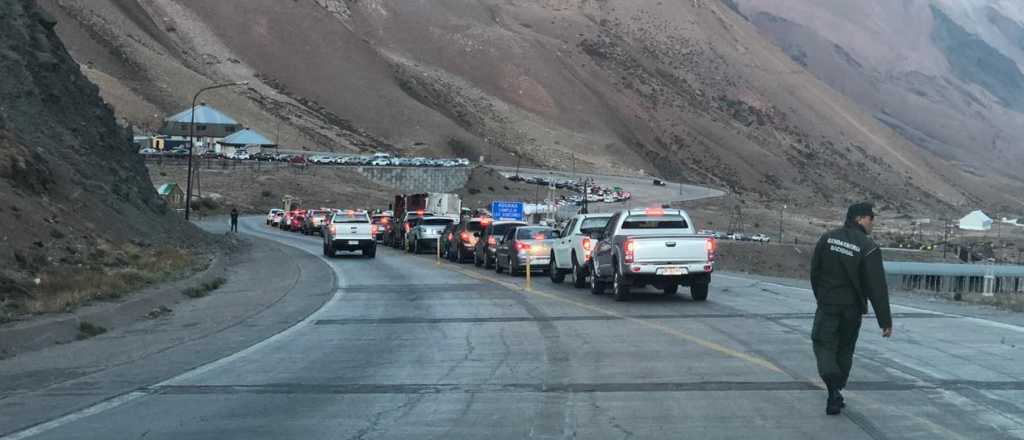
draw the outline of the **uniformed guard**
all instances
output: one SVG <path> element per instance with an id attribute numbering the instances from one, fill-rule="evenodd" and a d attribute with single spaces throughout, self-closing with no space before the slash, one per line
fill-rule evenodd
<path id="1" fill-rule="evenodd" d="M 867 303 L 869 299 L 884 338 L 892 336 L 892 325 L 888 293 L 880 248 L 868 236 L 872 231 L 875 215 L 871 203 L 858 203 L 849 207 L 843 227 L 826 233 L 819 239 L 814 252 L 811 265 L 811 282 L 817 305 L 812 332 L 812 340 L 819 373 L 828 390 L 826 415 L 838 415 L 845 404 L 841 391 L 847 385 L 863 314 L 867 313 Z"/>

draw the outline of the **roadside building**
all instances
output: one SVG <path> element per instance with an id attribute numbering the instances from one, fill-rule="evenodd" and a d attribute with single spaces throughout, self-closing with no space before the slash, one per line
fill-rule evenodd
<path id="1" fill-rule="evenodd" d="M 240 150 L 243 150 L 249 154 L 256 154 L 261 152 L 263 148 L 271 148 L 277 146 L 266 137 L 252 129 L 243 129 L 217 142 L 215 149 L 216 152 L 225 155 L 233 155 Z"/>
<path id="2" fill-rule="evenodd" d="M 165 119 L 159 134 L 170 136 L 189 136 L 193 116 L 195 112 L 195 126 L 194 135 L 197 139 L 197 148 L 203 139 L 217 139 L 224 138 L 242 129 L 240 123 L 218 110 L 203 103 L 193 108 L 187 109 Z"/>
<path id="3" fill-rule="evenodd" d="M 977 231 L 987 231 L 991 229 L 993 220 L 980 210 L 976 210 L 965 216 L 959 220 L 959 227 L 962 230 Z"/>
<path id="4" fill-rule="evenodd" d="M 156 189 L 159 196 L 164 199 L 170 208 L 180 208 L 184 206 L 185 198 L 184 191 L 177 184 L 172 182 L 156 186 Z"/>

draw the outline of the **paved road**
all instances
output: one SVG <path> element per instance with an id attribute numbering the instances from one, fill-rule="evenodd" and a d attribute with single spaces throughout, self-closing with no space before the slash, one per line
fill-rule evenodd
<path id="1" fill-rule="evenodd" d="M 474 268 L 381 249 L 375 261 L 353 256 L 328 261 L 338 276 L 332 300 L 299 324 L 236 355 L 79 412 L 37 429 L 39 439 L 255 439 L 544 438 L 971 439 L 1018 438 L 1024 436 L 1023 328 L 1019 317 L 978 308 L 956 308 L 903 298 L 895 309 L 895 339 L 881 340 L 872 319 L 866 319 L 844 414 L 836 418 L 823 415 L 824 394 L 816 381 L 809 339 L 813 307 L 809 292 L 799 288 L 736 275 L 716 274 L 708 303 L 694 303 L 685 293 L 667 298 L 652 292 L 625 304 L 541 279 L 525 290 L 525 280 Z M 258 219 L 244 219 L 242 232 L 281 241 L 318 255 L 319 240 L 264 228 Z"/>
<path id="2" fill-rule="evenodd" d="M 615 176 L 581 173 L 574 175 L 569 172 L 522 168 L 518 171 L 521 176 L 528 177 L 539 177 L 563 179 L 581 178 L 593 178 L 596 184 L 607 187 L 621 187 L 626 191 L 631 192 L 633 196 L 629 201 L 614 203 L 590 203 L 590 212 L 601 212 L 624 208 L 658 207 L 667 201 L 683 201 L 722 196 L 725 192 L 705 187 L 670 182 L 666 182 L 666 186 L 653 186 L 653 177 L 637 177 Z M 510 175 L 516 173 L 516 167 L 491 166 L 491 168 Z M 564 215 L 573 215 L 579 207 L 567 204 L 562 210 Z"/>

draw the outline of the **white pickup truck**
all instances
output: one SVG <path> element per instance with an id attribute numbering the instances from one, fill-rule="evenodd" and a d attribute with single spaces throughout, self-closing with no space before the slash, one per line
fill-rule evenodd
<path id="1" fill-rule="evenodd" d="M 377 225 L 371 224 L 370 217 L 365 211 L 345 211 L 335 212 L 325 221 L 322 227 L 323 243 L 323 254 L 328 257 L 334 257 L 337 251 L 361 251 L 363 256 L 374 259 L 376 251 L 376 243 L 375 236 Z"/>
<path id="2" fill-rule="evenodd" d="M 553 283 L 562 283 L 568 273 L 571 277 L 574 287 L 581 288 L 586 286 L 593 246 L 596 242 L 590 234 L 604 229 L 613 213 L 599 213 L 595 214 L 581 214 L 574 216 L 554 241 L 550 262 L 549 275 Z"/>
<path id="3" fill-rule="evenodd" d="M 664 294 L 675 294 L 680 285 L 689 286 L 693 301 L 706 301 L 717 247 L 714 237 L 696 234 L 691 220 L 684 211 L 671 209 L 635 209 L 619 211 L 612 216 L 604 230 L 593 234 L 598 241 L 594 247 L 591 269 L 591 289 L 594 294 L 602 294 L 609 283 L 616 301 L 625 301 L 629 296 L 631 287 L 653 285 L 663 290 Z"/>

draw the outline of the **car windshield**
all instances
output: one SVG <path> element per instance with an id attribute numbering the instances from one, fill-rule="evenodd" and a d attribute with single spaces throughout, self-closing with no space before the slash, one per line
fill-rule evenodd
<path id="1" fill-rule="evenodd" d="M 522 224 L 506 223 L 496 224 L 492 225 L 489 229 L 489 235 L 499 236 L 504 234 L 511 228 L 519 226 L 522 226 Z"/>
<path id="2" fill-rule="evenodd" d="M 630 216 L 623 222 L 622 229 L 684 229 L 688 227 L 687 223 L 683 217 L 676 215 L 650 216 L 645 215 L 641 216 Z"/>
<path id="3" fill-rule="evenodd" d="M 523 240 L 538 240 L 553 239 L 557 237 L 555 231 L 550 228 L 520 228 L 516 230 L 516 239 Z"/>
<path id="4" fill-rule="evenodd" d="M 453 219 L 441 218 L 430 218 L 426 219 L 420 220 L 420 224 L 425 225 L 429 225 L 433 226 L 440 225 L 447 225 L 453 223 L 454 221 Z"/>
<path id="5" fill-rule="evenodd" d="M 589 217 L 584 219 L 581 224 L 580 229 L 583 232 L 598 230 L 605 228 L 610 218 L 610 216 L 606 217 Z"/>
<path id="6" fill-rule="evenodd" d="M 369 220 L 365 214 L 355 213 L 336 213 L 333 217 L 332 223 L 338 224 L 347 223 L 369 223 Z"/>

